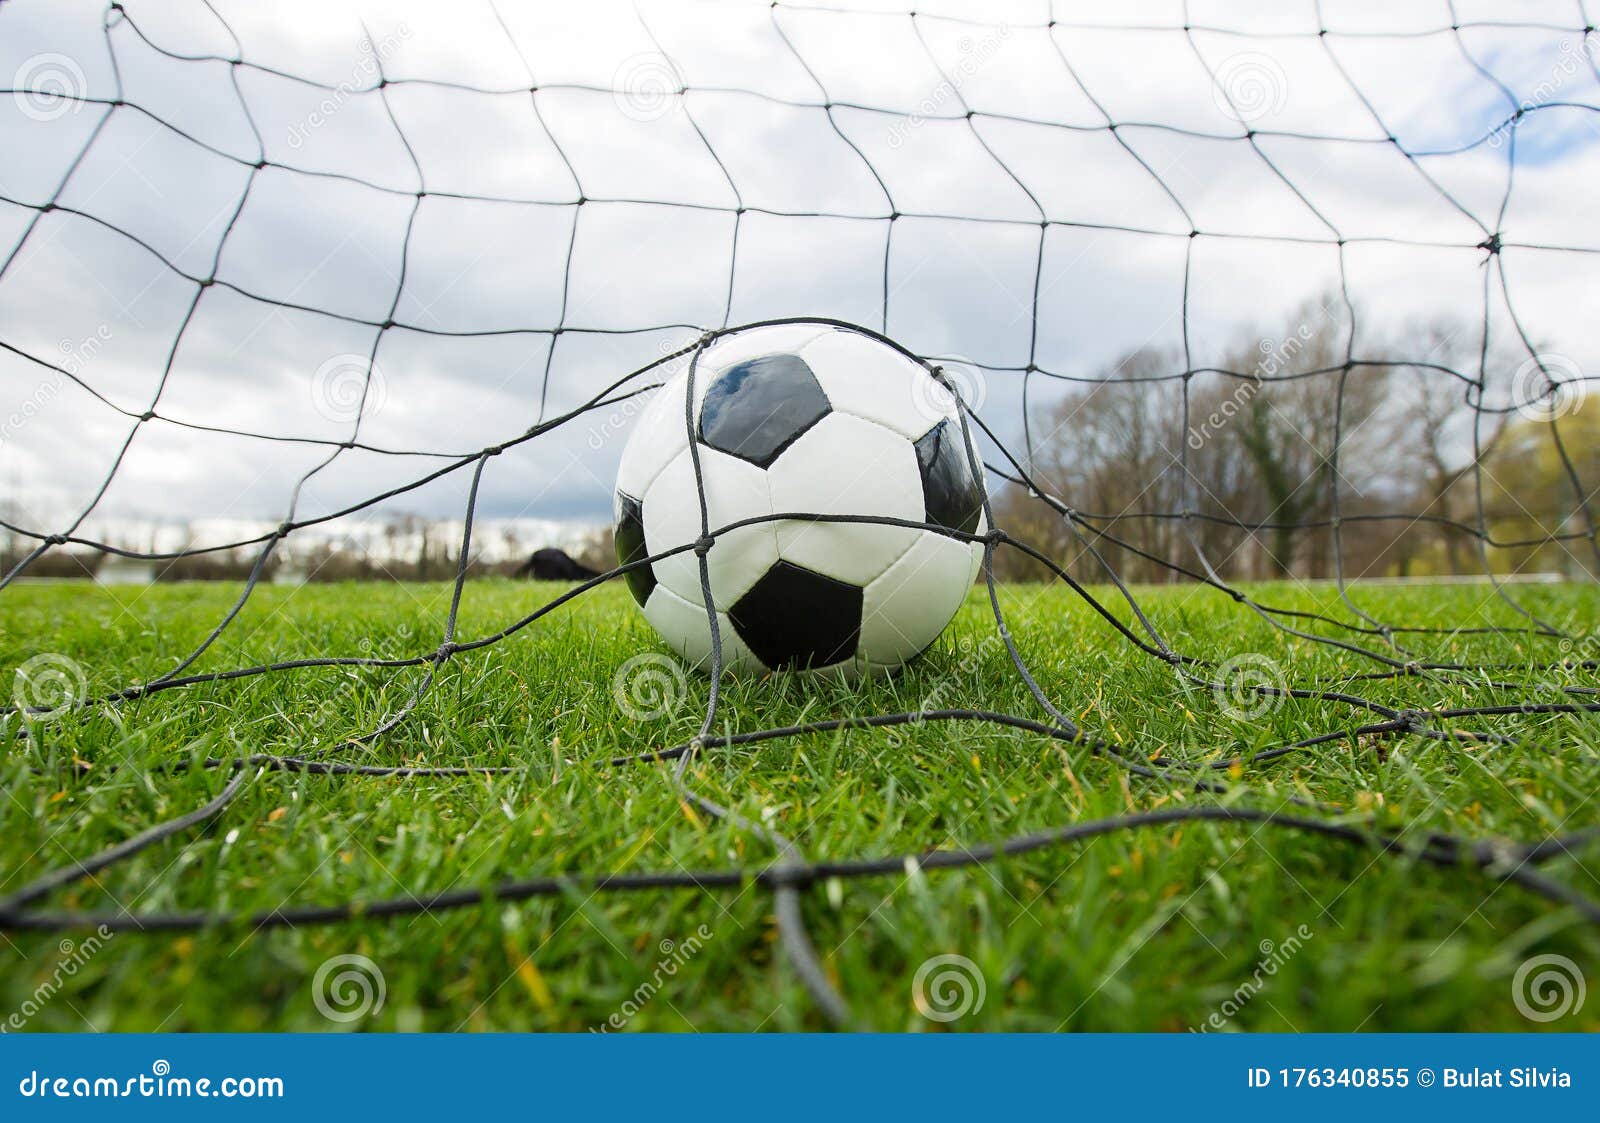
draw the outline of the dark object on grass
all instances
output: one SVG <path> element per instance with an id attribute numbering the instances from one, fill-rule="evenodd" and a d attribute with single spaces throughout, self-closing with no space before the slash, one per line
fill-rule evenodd
<path id="1" fill-rule="evenodd" d="M 547 581 L 582 581 L 598 576 L 598 572 L 583 565 L 559 548 L 542 548 L 535 551 L 516 572 L 516 577 Z"/>

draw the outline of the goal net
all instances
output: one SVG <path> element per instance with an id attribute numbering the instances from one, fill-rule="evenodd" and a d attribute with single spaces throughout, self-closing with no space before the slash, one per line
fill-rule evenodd
<path id="1" fill-rule="evenodd" d="M 945 684 L 898 712 L 840 712 L 763 730 L 721 701 L 716 664 L 698 733 L 672 745 L 643 736 L 618 763 L 662 761 L 687 802 L 765 839 L 771 854 L 743 869 L 591 876 L 597 889 L 759 884 L 774 893 L 787 954 L 828 1015 L 849 1014 L 808 944 L 801 907 L 808 884 L 904 868 L 898 855 L 819 867 L 776 828 L 698 793 L 688 763 L 761 740 L 848 728 L 879 739 L 934 720 L 1089 746 L 1172 803 L 922 854 L 930 869 L 1186 817 L 1274 824 L 1501 876 L 1600 914 L 1537 864 L 1567 849 L 1568 832 L 1493 847 L 1300 798 L 1252 801 L 1252 781 L 1275 761 L 1336 740 L 1366 750 L 1413 736 L 1472 750 L 1573 734 L 1595 708 L 1589 621 L 1544 592 L 1600 573 L 1592 500 L 1600 469 L 1586 384 L 1600 368 L 1600 223 L 1590 189 L 1600 152 L 1600 38 L 1579 4 L 1185 4 L 723 3 L 252 6 L 244 3 L 64 5 L 18 1 L 0 7 L 0 358 L 4 597 L 40 578 L 223 579 L 238 593 L 196 646 L 153 644 L 130 682 L 22 651 L 6 723 L 13 752 L 30 752 L 46 725 L 176 692 L 342 668 L 406 685 L 392 714 L 317 751 L 215 757 L 219 794 L 92 857 L 31 870 L 0 904 L 0 927 L 197 928 L 209 913 L 54 911 L 53 891 L 212 820 L 263 770 L 308 770 L 359 784 L 496 770 L 413 766 L 371 752 L 406 742 L 441 677 L 524 637 L 618 573 L 614 563 L 492 630 L 462 634 L 457 611 L 479 575 L 513 572 L 536 545 L 591 546 L 584 528 L 607 520 L 620 448 L 648 395 L 723 332 L 798 317 L 852 324 L 911 350 L 958 400 L 986 464 L 990 507 L 978 588 L 990 625 L 932 653 L 956 667 L 973 650 L 1002 653 L 1027 702 L 1013 713 Z M 333 579 L 438 579 L 453 589 L 438 630 L 404 651 L 310 650 L 289 662 L 232 662 L 220 642 L 267 583 Z M 1039 581 L 1086 609 L 1110 658 L 1150 666 L 1146 704 L 1188 716 L 1187 744 L 1156 741 L 1104 720 L 1086 683 L 1062 679 L 1030 644 Z M 305 924 L 478 903 L 480 890 L 384 901 L 291 901 L 256 924 Z M 1255 650 L 1196 649 L 1181 618 L 1155 602 L 1159 585 L 1180 585 L 1254 635 Z M 1266 712 L 1307 704 L 1302 736 L 1263 744 L 1249 731 Z M 1476 614 L 1447 618 L 1412 588 L 1470 583 Z M 499 883 L 499 900 L 560 892 L 566 877 Z"/>

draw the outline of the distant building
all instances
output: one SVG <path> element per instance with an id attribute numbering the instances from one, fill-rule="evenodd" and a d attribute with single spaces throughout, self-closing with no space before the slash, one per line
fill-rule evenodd
<path id="1" fill-rule="evenodd" d="M 106 554 L 95 570 L 94 579 L 100 585 L 142 585 L 154 583 L 157 575 L 157 563 L 152 560 L 129 558 L 114 554 Z"/>

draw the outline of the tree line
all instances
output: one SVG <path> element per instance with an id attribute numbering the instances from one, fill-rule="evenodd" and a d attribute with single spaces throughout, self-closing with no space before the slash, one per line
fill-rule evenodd
<path id="1" fill-rule="evenodd" d="M 1540 399 L 1549 382 L 1525 350 L 1483 345 L 1481 330 L 1445 321 L 1415 325 L 1385 340 L 1362 339 L 1354 349 L 1342 300 L 1325 298 L 1307 303 L 1273 335 L 1239 334 L 1217 367 L 1186 372 L 1182 354 L 1142 348 L 1080 381 L 1068 383 L 1049 408 L 1030 418 L 1031 452 L 1017 457 L 1039 492 L 1009 486 L 996 496 L 998 522 L 1083 581 L 1105 580 L 1107 564 L 1125 581 L 1164 582 L 1201 574 L 1224 580 L 1445 575 L 1476 573 L 1552 572 L 1590 580 L 1600 574 L 1591 513 L 1600 479 L 1600 407 L 1584 401 L 1570 360 L 1547 363 L 1566 388 Z M 1038 578 L 1048 571 L 1015 551 L 1001 551 L 996 559 L 1005 577 Z"/>

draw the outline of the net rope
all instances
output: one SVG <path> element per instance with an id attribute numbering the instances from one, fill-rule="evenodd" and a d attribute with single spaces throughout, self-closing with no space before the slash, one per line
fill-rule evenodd
<path id="1" fill-rule="evenodd" d="M 4 591 L 51 551 L 73 546 L 156 563 L 249 548 L 256 560 L 231 607 L 197 645 L 157 676 L 81 702 L 86 713 L 189 687 L 339 666 L 418 675 L 403 704 L 379 725 L 341 743 L 361 747 L 403 732 L 444 665 L 507 641 L 601 584 L 676 554 L 695 553 L 712 636 L 709 700 L 696 737 L 610 760 L 619 769 L 655 764 L 687 804 L 767 843 L 772 860 L 738 867 L 658 872 L 605 872 L 502 880 L 492 885 L 332 903 L 288 902 L 264 914 L 53 910 L 43 903 L 56 891 L 223 817 L 241 793 L 273 771 L 394 782 L 518 773 L 518 767 L 388 767 L 339 759 L 333 749 L 290 756 L 258 752 L 171 764 L 168 774 L 202 766 L 228 777 L 213 799 L 91 856 L 39 871 L 0 901 L 0 930 L 178 931 L 232 924 L 257 929 L 409 915 L 584 891 L 717 890 L 754 885 L 771 894 L 786 959 L 829 1022 L 855 1024 L 847 999 L 831 982 L 806 931 L 805 892 L 821 881 L 970 867 L 1011 855 L 1186 822 L 1240 823 L 1313 835 L 1514 884 L 1600 924 L 1600 903 L 1539 868 L 1600 836 L 1600 823 L 1529 842 L 1396 829 L 1301 795 L 1273 808 L 1240 801 L 1237 779 L 1314 746 L 1417 737 L 1459 747 L 1520 744 L 1497 719 L 1538 714 L 1575 723 L 1600 710 L 1595 688 L 1558 679 L 1596 670 L 1582 636 L 1540 618 L 1492 568 L 1489 550 L 1560 544 L 1600 555 L 1589 494 L 1555 420 L 1548 425 L 1551 446 L 1575 498 L 1574 527 L 1513 540 L 1494 537 L 1485 504 L 1483 420 L 1529 404 L 1487 402 L 1491 302 L 1498 299 L 1531 361 L 1541 355 L 1519 316 L 1503 261 L 1507 248 L 1593 256 L 1600 248 L 1511 241 L 1500 232 L 1516 183 L 1518 130 L 1539 113 L 1600 111 L 1575 100 L 1527 105 L 1474 56 L 1461 31 L 1469 28 L 1540 29 L 1589 38 L 1595 27 L 1579 2 L 1570 23 L 1457 20 L 1429 31 L 1370 32 L 1329 30 L 1319 4 L 1313 39 L 1383 135 L 1367 142 L 1397 151 L 1434 195 L 1477 226 L 1482 239 L 1466 244 L 1347 234 L 1315 204 L 1316 190 L 1288 174 L 1260 142 L 1275 137 L 1356 143 L 1347 137 L 1245 127 L 1230 135 L 1114 118 L 1059 45 L 1079 27 L 1068 20 L 1041 20 L 1065 75 L 1105 120 L 1093 127 L 971 109 L 922 36 L 929 20 L 989 26 L 948 16 L 903 13 L 954 100 L 950 114 L 1039 212 L 1036 220 L 921 212 L 897 204 L 885 178 L 837 120 L 837 111 L 905 115 L 831 98 L 813 64 L 785 31 L 786 12 L 831 13 L 836 9 L 783 2 L 770 6 L 774 33 L 818 89 L 814 101 L 737 91 L 823 117 L 883 194 L 884 212 L 865 220 L 884 229 L 882 317 L 875 326 L 851 325 L 889 344 L 890 258 L 899 221 L 923 217 L 1036 231 L 1027 363 L 985 368 L 1021 375 L 1023 446 L 1015 451 L 964 401 L 962 428 L 989 436 L 1001 458 L 971 467 L 1004 487 L 1024 488 L 1051 508 L 1112 599 L 1106 602 L 1048 552 L 1011 533 L 986 495 L 986 532 L 972 535 L 925 523 L 791 511 L 711 526 L 696 441 L 689 440 L 700 494 L 701 539 L 589 578 L 487 636 L 457 640 L 457 619 L 468 577 L 481 478 L 495 457 L 650 392 L 669 363 L 687 358 L 691 391 L 701 353 L 733 324 L 735 259 L 730 255 L 721 322 L 588 327 L 567 322 L 576 226 L 569 240 L 558 321 L 499 333 L 549 337 L 537 423 L 510 441 L 455 453 L 390 448 L 362 439 L 367 393 L 345 440 L 260 433 L 165 416 L 161 401 L 181 343 L 208 288 L 226 289 L 254 304 L 303 311 L 375 329 L 367 375 L 389 330 L 466 335 L 397 320 L 419 206 L 430 196 L 520 203 L 574 212 L 594 203 L 646 204 L 732 214 L 734 251 L 746 216 L 861 218 L 832 211 L 786 211 L 747 205 L 735 176 L 695 117 L 689 85 L 641 10 L 640 25 L 672 68 L 684 115 L 735 199 L 733 206 L 593 195 L 541 111 L 541 97 L 558 90 L 610 91 L 601 86 L 540 82 L 498 11 L 489 7 L 529 80 L 512 90 L 384 74 L 380 55 L 374 87 L 416 175 L 418 190 L 269 160 L 239 76 L 251 70 L 332 94 L 337 87 L 250 61 L 222 14 L 211 11 L 234 42 L 232 54 L 188 55 L 167 48 L 115 2 L 103 21 L 118 93 L 77 99 L 101 115 L 47 203 L 0 197 L 33 213 L 0 270 L 3 280 L 46 215 L 65 214 L 139 246 L 193 290 L 153 396 L 142 411 L 121 406 L 70 367 L 0 338 L 4 351 L 70 381 L 131 423 L 108 473 L 91 499 L 58 531 L 1 520 L 6 531 L 33 544 L 0 580 Z M 1260 383 L 1328 374 L 1337 378 L 1326 514 L 1302 520 L 1242 519 L 1201 509 L 1183 442 L 1177 509 L 1086 512 L 1035 475 L 1038 435 L 1029 424 L 1029 384 L 1099 381 L 1039 363 L 1040 290 L 1049 230 L 1063 226 L 1183 240 L 1182 369 L 1130 379 L 1181 387 L 1184 431 L 1191 427 L 1191 381 L 1203 375 Z M 706 555 L 715 538 L 751 523 L 782 520 L 883 523 L 931 531 L 983 547 L 982 585 L 1006 655 L 1039 711 L 1031 716 L 968 707 L 843 716 L 772 729 L 727 731 L 722 692 L 724 653 Z M 1174 801 L 1172 805 L 976 844 L 844 861 L 814 862 L 789 838 L 700 793 L 689 770 L 695 759 L 777 739 L 933 723 L 987 724 L 1029 737 L 1083 746 Z M 1072 687 L 1034 672 L 1009 627 L 994 566 L 998 551 L 1014 551 L 1050 571 L 1126 642 L 1126 658 L 1165 664 L 1179 689 L 1227 690 L 1216 660 L 1185 652 L 1153 622 L 1113 558 L 1125 554 L 1216 591 L 1285 636 L 1339 650 L 1362 668 L 1326 682 L 1254 684 L 1257 693 L 1334 704 L 1350 711 L 1346 723 L 1243 754 L 1221 745 L 1205 755 L 1174 756 L 1168 746 L 1121 743 L 1073 720 Z M 314 657 L 213 670 L 197 666 L 245 609 L 281 543 L 300 530 L 340 520 L 459 473 L 470 479 L 449 611 L 437 646 L 397 657 Z M 397 281 L 386 315 L 377 320 L 271 298 L 218 273 L 224 250 L 260 173 L 269 169 L 356 183 L 409 201 Z M 325 456 L 299 479 L 276 530 L 230 542 L 143 553 L 83 533 L 142 429 L 158 425 L 324 448 Z M 1213 238 L 1334 246 L 1345 334 L 1342 358 L 1332 367 L 1272 375 L 1197 365 L 1190 333 L 1195 244 Z M 1475 416 L 1471 521 L 1425 511 L 1343 512 L 1338 470 L 1348 380 L 1362 370 L 1400 365 L 1457 379 Z M 135 114 L 249 173 L 205 274 L 189 272 L 135 233 L 60 200 L 74 174 L 118 114 Z M 428 190 L 422 166 L 390 104 L 391 90 L 410 85 L 493 94 L 527 93 L 534 118 L 579 190 L 570 200 L 508 199 Z M 1358 352 L 1346 248 L 1363 243 L 1478 250 L 1483 256 L 1482 340 L 1476 369 Z M 1521 626 L 1445 627 L 1381 620 L 1352 599 L 1342 538 L 1347 525 L 1390 520 L 1437 525 L 1471 540 L 1495 597 L 1523 620 Z M 1333 43 L 1342 37 L 1408 38 L 1447 35 L 1471 67 L 1505 97 L 1505 117 L 1479 139 L 1433 152 L 1407 147 L 1342 64 Z M 1109 136 L 1179 211 L 1188 232 L 1074 221 L 1054 215 L 988 142 L 976 122 L 993 119 Z M 1326 231 L 1321 238 L 1208 231 L 1124 134 L 1133 126 L 1240 146 L 1293 195 Z M 123 27 L 170 61 L 224 63 L 261 157 L 242 161 L 123 96 L 112 28 Z M 1325 530 L 1331 538 L 1333 575 L 1345 616 L 1272 604 L 1231 582 L 1196 530 L 1209 521 L 1243 532 Z M 695 332 L 692 342 L 615 380 L 574 408 L 546 416 L 555 346 L 564 335 L 667 331 Z M 353 449 L 423 462 L 412 480 L 324 514 L 300 516 L 301 492 L 313 478 Z M 1422 158 L 1481 147 L 1503 137 L 1507 172 L 1495 224 L 1487 225 L 1430 173 Z M 1501 677 L 1530 667 L 1430 658 L 1415 646 L 1426 635 L 1503 634 L 1561 647 L 1524 682 Z M 1156 520 L 1176 523 L 1192 561 L 1162 555 L 1129 538 L 1124 525 Z M 1439 683 L 1496 694 L 1495 702 L 1446 708 L 1425 703 L 1425 687 Z M 1360 692 L 1380 681 L 1415 686 L 1416 704 L 1401 707 Z M 1181 31 L 1209 78 L 1218 80 L 1195 35 L 1244 33 L 1187 21 Z M 4 719 L 24 746 L 41 735 L 23 707 L 7 707 Z M 910 356 L 960 397 L 937 354 Z"/>

